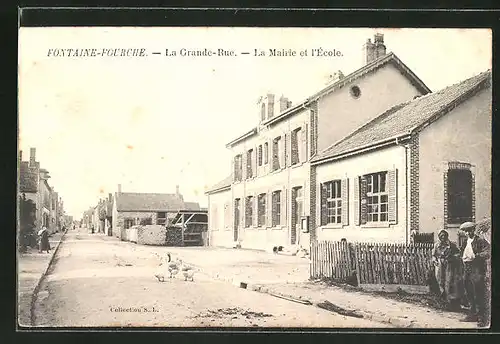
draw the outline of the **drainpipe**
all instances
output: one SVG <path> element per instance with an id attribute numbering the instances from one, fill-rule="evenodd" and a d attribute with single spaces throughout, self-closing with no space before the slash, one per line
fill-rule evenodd
<path id="1" fill-rule="evenodd" d="M 411 211 L 409 207 L 410 205 L 408 194 L 408 189 L 410 185 L 411 181 L 411 179 L 409 183 L 408 168 L 408 146 L 404 144 L 405 154 L 405 175 L 406 181 L 405 185 L 406 209 L 405 219 L 406 223 L 405 228 L 405 243 L 408 244 L 409 238 L 409 229 L 408 227 L 409 223 L 408 218 Z"/>

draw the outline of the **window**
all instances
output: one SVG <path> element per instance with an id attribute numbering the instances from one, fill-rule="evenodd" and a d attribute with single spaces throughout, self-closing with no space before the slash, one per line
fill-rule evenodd
<path id="1" fill-rule="evenodd" d="M 264 227 L 266 223 L 266 195 L 265 193 L 263 194 L 258 195 L 258 226 L 260 227 Z"/>
<path id="2" fill-rule="evenodd" d="M 372 174 L 365 175 L 366 183 L 366 194 L 367 216 L 367 222 L 384 222 L 388 221 L 388 195 L 386 186 L 386 182 L 387 172 L 380 172 Z"/>
<path id="3" fill-rule="evenodd" d="M 267 142 L 264 145 L 264 164 L 268 164 L 269 156 L 269 149 L 268 145 L 269 146 Z"/>
<path id="4" fill-rule="evenodd" d="M 280 224 L 281 222 L 281 191 L 274 191 L 272 194 L 272 226 L 274 227 Z"/>
<path id="5" fill-rule="evenodd" d="M 342 223 L 342 205 L 341 184 L 341 180 L 336 180 L 325 183 L 326 193 L 324 201 L 326 202 L 326 223 L 323 224 L 338 224 Z"/>
<path id="6" fill-rule="evenodd" d="M 460 224 L 467 221 L 473 221 L 473 176 L 470 170 L 470 165 L 466 164 L 461 164 L 466 166 L 451 166 L 447 173 L 447 183 L 446 187 L 447 197 L 447 224 Z"/>
<path id="7" fill-rule="evenodd" d="M 262 166 L 263 160 L 263 150 L 262 145 L 259 145 L 258 150 L 258 166 Z"/>
<path id="8" fill-rule="evenodd" d="M 272 170 L 274 171 L 280 169 L 280 145 L 281 137 L 278 137 L 273 140 L 273 145 L 272 152 L 273 150 L 272 163 Z"/>
<path id="9" fill-rule="evenodd" d="M 234 222 L 235 228 L 238 228 L 240 226 L 240 222 L 241 204 L 241 199 L 238 198 L 234 200 Z"/>
<path id="10" fill-rule="evenodd" d="M 248 196 L 247 198 L 246 196 L 245 211 L 245 227 L 251 227 L 253 218 L 253 196 Z"/>
<path id="11" fill-rule="evenodd" d="M 255 150 L 251 149 L 247 151 L 247 170 L 246 179 L 251 178 L 254 176 L 253 173 L 253 153 L 254 151 Z"/>
<path id="12" fill-rule="evenodd" d="M 237 181 L 241 181 L 242 179 L 242 155 L 240 154 L 234 157 L 234 180 Z"/>
<path id="13" fill-rule="evenodd" d="M 291 135 L 291 165 L 293 165 L 297 164 L 301 161 L 302 157 L 300 155 L 300 146 L 302 143 L 300 138 L 301 136 L 301 128 L 298 128 L 293 131 Z"/>
<path id="14" fill-rule="evenodd" d="M 152 219 L 153 218 L 150 217 L 146 218 L 140 219 L 140 225 L 152 225 Z"/>
<path id="15" fill-rule="evenodd" d="M 359 87 L 357 86 L 352 86 L 350 90 L 350 94 L 355 98 L 359 98 L 361 94 L 361 91 Z"/>
<path id="16" fill-rule="evenodd" d="M 301 217 L 303 214 L 303 188 L 301 187 L 297 187 L 293 189 L 295 201 L 295 211 L 296 215 L 295 218 L 295 222 L 297 226 L 300 226 L 301 222 Z"/>
<path id="17" fill-rule="evenodd" d="M 133 219 L 128 218 L 124 219 L 124 229 L 128 229 L 132 227 L 134 225 L 135 221 L 134 219 Z"/>
<path id="18" fill-rule="evenodd" d="M 157 213 L 157 217 L 156 224 L 159 225 L 165 225 L 166 223 L 166 212 L 159 212 Z"/>

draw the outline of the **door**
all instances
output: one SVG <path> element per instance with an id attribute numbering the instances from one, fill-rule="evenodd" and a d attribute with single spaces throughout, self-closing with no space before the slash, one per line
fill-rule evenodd
<path id="1" fill-rule="evenodd" d="M 239 199 L 235 199 L 234 216 L 234 241 L 238 241 L 238 237 L 240 222 L 241 200 Z"/>
<path id="2" fill-rule="evenodd" d="M 303 187 L 292 188 L 292 197 L 291 203 L 292 201 L 291 208 L 293 213 L 292 214 L 291 233 L 290 237 L 291 245 L 297 244 L 297 230 L 301 228 L 301 218 L 303 214 Z"/>

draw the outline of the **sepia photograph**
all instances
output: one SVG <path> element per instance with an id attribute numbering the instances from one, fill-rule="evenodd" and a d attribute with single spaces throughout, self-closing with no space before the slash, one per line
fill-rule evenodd
<path id="1" fill-rule="evenodd" d="M 17 330 L 75 328 L 204 328 L 441 329 L 474 330 L 491 326 L 492 33 L 490 29 L 225 27 L 19 27 L 18 80 L 17 283 Z"/>

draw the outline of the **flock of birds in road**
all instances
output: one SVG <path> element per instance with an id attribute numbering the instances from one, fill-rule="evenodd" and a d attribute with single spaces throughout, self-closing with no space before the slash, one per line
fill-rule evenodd
<path id="1" fill-rule="evenodd" d="M 160 259 L 159 271 L 154 275 L 158 280 L 160 282 L 164 282 L 166 277 L 170 278 L 174 278 L 180 272 L 182 272 L 185 281 L 194 281 L 194 275 L 195 271 L 193 267 L 189 265 L 184 263 L 182 260 L 177 258 L 173 261 L 170 253 L 168 253 L 162 258 L 156 253 L 155 253 Z"/>

